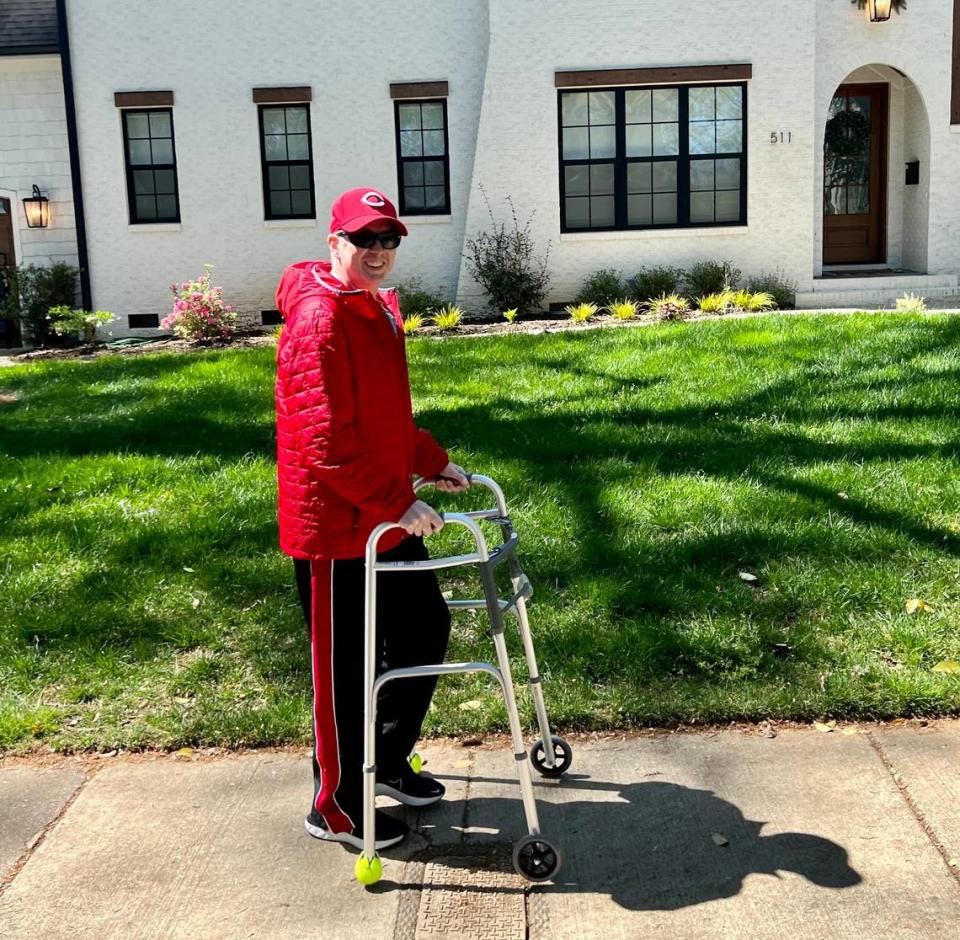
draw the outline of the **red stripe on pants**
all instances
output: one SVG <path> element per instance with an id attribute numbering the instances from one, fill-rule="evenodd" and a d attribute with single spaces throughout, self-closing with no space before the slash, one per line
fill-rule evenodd
<path id="1" fill-rule="evenodd" d="M 336 801 L 335 794 L 340 783 L 341 771 L 334 691 L 333 647 L 334 637 L 333 606 L 333 560 L 311 560 L 311 659 L 313 682 L 313 715 L 315 739 L 315 759 L 320 768 L 321 784 L 315 797 L 314 808 L 324 819 L 328 829 L 332 832 L 350 831 L 355 828 L 352 819 L 344 813 Z"/>

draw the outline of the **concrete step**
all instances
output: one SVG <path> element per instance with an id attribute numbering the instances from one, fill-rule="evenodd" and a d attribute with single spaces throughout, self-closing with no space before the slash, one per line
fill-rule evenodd
<path id="1" fill-rule="evenodd" d="M 953 285 L 932 286 L 919 284 L 893 285 L 861 284 L 858 289 L 799 291 L 796 296 L 796 304 L 799 309 L 846 309 L 850 308 L 865 309 L 895 308 L 896 300 L 908 293 L 923 297 L 929 307 L 954 307 L 960 299 L 960 287 Z"/>
<path id="2" fill-rule="evenodd" d="M 957 274 L 944 274 L 930 275 L 905 272 L 880 276 L 838 277 L 826 277 L 813 279 L 810 293 L 833 293 L 852 290 L 897 289 L 919 291 L 943 287 L 950 287 L 957 289 L 960 282 Z"/>

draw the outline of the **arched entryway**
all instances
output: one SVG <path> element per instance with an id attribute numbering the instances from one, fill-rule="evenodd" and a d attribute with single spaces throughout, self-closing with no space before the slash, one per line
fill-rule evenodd
<path id="1" fill-rule="evenodd" d="M 822 214 L 822 262 L 824 269 L 888 269 L 924 273 L 927 267 L 929 128 L 926 108 L 917 86 L 901 71 L 886 65 L 869 65 L 851 72 L 834 91 L 825 115 L 823 147 Z"/>

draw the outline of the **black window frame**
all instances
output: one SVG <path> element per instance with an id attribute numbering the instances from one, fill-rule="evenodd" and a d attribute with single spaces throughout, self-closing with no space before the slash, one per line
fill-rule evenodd
<path id="1" fill-rule="evenodd" d="M 395 145 L 397 165 L 399 210 L 401 216 L 443 216 L 451 214 L 448 113 L 446 97 L 398 98 L 394 100 L 395 132 Z M 401 147 L 400 106 L 418 104 L 441 104 L 443 115 L 444 153 L 442 157 L 424 155 L 405 157 L 401 155 Z M 404 163 L 442 162 L 444 171 L 444 205 L 440 207 L 409 207 L 406 202 L 404 175 Z"/>
<path id="2" fill-rule="evenodd" d="M 258 103 L 258 121 L 261 161 L 261 173 L 264 213 L 264 220 L 269 221 L 308 219 L 316 219 L 316 198 L 313 162 L 311 102 L 291 101 L 289 102 L 266 102 Z M 266 137 L 264 129 L 264 109 L 286 109 L 303 108 L 306 115 L 307 137 L 307 155 L 306 159 L 267 160 L 266 151 Z M 273 212 L 270 194 L 269 168 L 272 167 L 283 166 L 289 168 L 295 166 L 306 166 L 308 175 L 310 200 L 310 210 L 304 214 L 291 212 L 287 214 Z M 285 128 L 284 137 L 290 136 Z M 286 129 L 286 113 L 284 117 Z"/>
<path id="3" fill-rule="evenodd" d="M 181 223 L 181 213 L 173 112 L 172 106 L 165 107 L 130 107 L 121 109 L 121 119 L 127 191 L 129 224 L 136 225 Z M 164 113 L 168 115 L 170 123 L 170 139 L 172 163 L 132 164 L 130 160 L 130 141 L 128 123 L 130 115 Z M 134 173 L 148 169 L 153 171 L 162 170 L 170 170 L 173 174 L 176 211 L 174 217 L 139 218 L 137 214 L 137 195 L 135 191 Z M 151 134 L 148 140 L 154 140 Z"/>
<path id="4" fill-rule="evenodd" d="M 717 228 L 739 228 L 747 225 L 748 132 L 748 81 L 702 81 L 704 82 L 575 87 L 564 87 L 557 90 L 557 125 L 560 228 L 561 233 L 576 233 Z M 700 87 L 725 87 L 742 87 L 743 103 L 741 151 L 691 155 L 689 151 L 689 89 Z M 677 154 L 637 157 L 626 157 L 625 93 L 629 91 L 652 90 L 669 89 L 678 91 L 678 117 L 679 145 Z M 586 92 L 615 92 L 615 156 L 611 158 L 565 160 L 563 156 L 563 94 Z M 690 222 L 690 163 L 699 160 L 715 159 L 738 158 L 740 162 L 740 215 L 737 221 Z M 627 165 L 631 163 L 649 163 L 677 161 L 677 220 L 672 222 L 627 225 Z M 566 165 L 614 164 L 614 224 L 610 226 L 571 227 L 566 224 Z"/>

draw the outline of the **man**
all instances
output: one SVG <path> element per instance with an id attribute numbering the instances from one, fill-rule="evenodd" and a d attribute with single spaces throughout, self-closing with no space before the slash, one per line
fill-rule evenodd
<path id="1" fill-rule="evenodd" d="M 396 292 L 380 288 L 392 269 L 399 244 L 408 233 L 390 200 L 376 189 L 362 188 L 345 192 L 332 204 L 329 234 L 330 263 L 305 260 L 286 269 L 275 296 L 285 323 L 278 349 L 276 386 L 280 546 L 294 558 L 296 580 L 311 640 L 314 745 L 313 756 L 314 798 L 305 826 L 312 836 L 362 847 L 363 679 L 364 655 L 364 552 L 369 532 L 382 521 L 397 522 L 403 528 L 389 531 L 379 542 L 380 557 L 389 560 L 422 560 L 428 557 L 422 538 L 442 528 L 442 517 L 412 493 L 412 475 L 439 477 L 437 489 L 454 492 L 470 486 L 465 474 L 427 432 L 413 425 L 402 322 Z M 444 658 L 450 630 L 449 613 L 432 570 L 378 574 L 379 670 L 438 662 Z M 431 677 L 387 683 L 378 706 L 377 791 L 413 807 L 431 805 L 443 796 L 441 783 L 413 772 L 406 759 L 418 737 L 437 680 Z M 377 849 L 398 843 L 408 831 L 405 823 L 378 810 L 375 837 Z"/>

